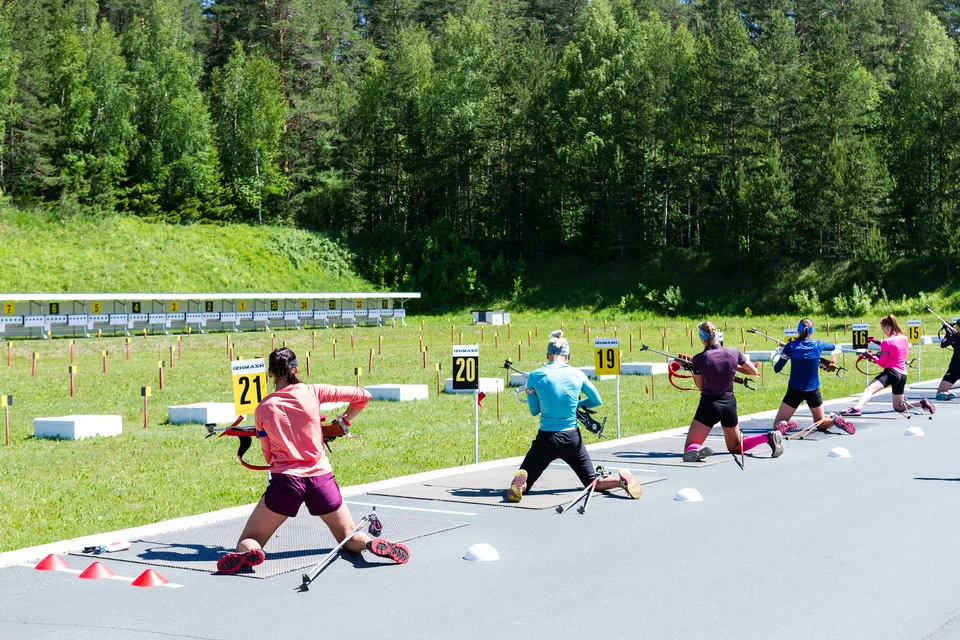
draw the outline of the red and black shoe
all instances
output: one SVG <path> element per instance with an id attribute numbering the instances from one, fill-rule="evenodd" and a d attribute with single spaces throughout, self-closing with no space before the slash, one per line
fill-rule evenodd
<path id="1" fill-rule="evenodd" d="M 367 549 L 377 556 L 391 559 L 398 564 L 405 564 L 409 559 L 410 551 L 403 543 L 391 543 L 381 538 L 376 540 L 372 540 L 367 543 Z"/>
<path id="2" fill-rule="evenodd" d="M 265 559 L 265 553 L 260 549 L 255 549 L 242 553 L 227 553 L 218 560 L 217 565 L 217 571 L 221 574 L 234 574 L 245 568 L 250 568 L 262 564 Z"/>

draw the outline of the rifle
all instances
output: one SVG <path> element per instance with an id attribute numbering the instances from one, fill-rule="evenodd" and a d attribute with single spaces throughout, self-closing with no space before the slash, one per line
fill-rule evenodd
<path id="1" fill-rule="evenodd" d="M 942 327 L 938 333 L 938 335 L 945 332 L 947 336 L 951 335 L 957 332 L 955 326 L 949 323 L 935 312 L 932 309 L 929 305 L 925 305 L 925 310 L 929 312 L 935 316 L 942 323 Z"/>
<path id="2" fill-rule="evenodd" d="M 236 456 L 241 465 L 252 470 L 269 470 L 269 466 L 263 465 L 251 465 L 242 458 L 251 446 L 253 437 L 266 437 L 266 432 L 258 432 L 255 426 L 238 427 L 245 417 L 240 415 L 228 428 L 217 428 L 215 423 L 204 425 L 208 433 L 205 439 L 220 434 L 216 437 L 231 436 L 239 437 L 239 444 Z M 322 429 L 324 445 L 330 453 L 333 453 L 329 443 L 340 437 L 346 436 L 351 439 L 358 438 L 349 431 L 350 422 L 338 418 L 329 423 L 325 422 L 327 417 L 321 414 Z"/>
<path id="3" fill-rule="evenodd" d="M 843 379 L 843 373 L 848 370 L 844 367 L 838 365 L 834 362 L 823 357 L 819 357 L 818 369 L 831 373 L 834 373 L 837 377 Z M 779 347 L 783 347 L 786 343 L 761 332 L 755 328 L 747 329 L 747 332 L 756 334 L 777 343 Z"/>
<path id="4" fill-rule="evenodd" d="M 692 379 L 692 357 L 681 354 L 674 355 L 651 348 L 647 345 L 643 344 L 639 350 L 652 352 L 672 360 L 668 366 L 668 379 L 672 386 L 681 391 L 693 391 L 697 390 L 695 386 L 691 387 L 682 387 L 675 383 L 673 378 L 682 379 Z M 746 389 L 756 390 L 755 387 L 750 386 L 753 380 L 744 376 L 735 376 L 733 380 L 735 383 L 744 385 Z M 689 374 L 683 374 L 679 371 L 689 371 Z"/>
<path id="5" fill-rule="evenodd" d="M 578 421 L 584 428 L 593 433 L 599 438 L 605 437 L 603 433 L 606 421 L 606 417 L 599 421 L 592 417 L 597 412 L 587 407 L 576 407 L 576 416 Z M 514 390 L 515 395 L 519 401 L 526 403 L 526 398 L 519 395 L 527 389 L 526 383 L 529 376 L 528 372 L 522 371 L 514 367 L 511 359 L 505 359 L 503 368 L 513 371 L 523 376 L 524 384 Z"/>

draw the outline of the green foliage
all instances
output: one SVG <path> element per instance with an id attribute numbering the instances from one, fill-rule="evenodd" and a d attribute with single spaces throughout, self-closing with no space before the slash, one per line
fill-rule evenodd
<path id="1" fill-rule="evenodd" d="M 823 306 L 820 301 L 819 296 L 815 288 L 811 287 L 808 289 L 801 289 L 796 293 L 790 295 L 789 300 L 794 309 L 802 316 L 814 316 L 822 314 L 823 310 Z"/>

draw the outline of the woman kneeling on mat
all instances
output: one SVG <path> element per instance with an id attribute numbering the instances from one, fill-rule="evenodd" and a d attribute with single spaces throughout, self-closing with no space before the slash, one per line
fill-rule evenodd
<path id="1" fill-rule="evenodd" d="M 270 479 L 267 489 L 251 514 L 241 534 L 235 553 L 227 553 L 217 562 L 218 572 L 231 574 L 260 564 L 266 559 L 262 548 L 287 518 L 296 516 L 302 504 L 306 503 L 309 513 L 320 518 L 328 527 L 339 544 L 356 529 L 350 511 L 344 503 L 328 457 L 325 453 L 319 404 L 326 402 L 348 402 L 349 406 L 337 420 L 346 424 L 363 410 L 370 398 L 370 393 L 363 388 L 302 383 L 299 379 L 296 356 L 289 348 L 281 348 L 270 353 L 268 375 L 275 383 L 276 391 L 262 400 L 255 410 L 255 421 L 264 456 L 270 468 Z M 409 551 L 406 546 L 373 539 L 358 530 L 344 546 L 355 553 L 365 550 L 402 564 L 408 561 Z"/>
<path id="2" fill-rule="evenodd" d="M 527 403 L 532 416 L 540 415 L 540 429 L 507 491 L 507 501 L 519 502 L 553 461 L 560 458 L 575 471 L 584 487 L 594 481 L 596 473 L 578 427 L 576 412 L 577 407 L 596 407 L 602 404 L 598 391 L 581 370 L 568 366 L 569 346 L 561 331 L 554 331 L 547 346 L 548 364 L 530 373 L 527 382 Z M 620 469 L 619 478 L 602 478 L 596 481 L 595 490 L 604 491 L 622 488 L 634 499 L 641 498 L 642 488 L 629 471 Z M 581 392 L 587 397 L 580 399 Z"/>
<path id="3" fill-rule="evenodd" d="M 774 364 L 774 372 L 779 373 L 788 361 L 792 363 L 787 390 L 774 422 L 775 429 L 785 436 L 790 430 L 799 428 L 798 422 L 790 419 L 802 402 L 806 402 L 818 431 L 826 431 L 833 423 L 852 436 L 856 431 L 855 426 L 848 420 L 836 414 L 829 417 L 824 417 L 823 402 L 820 390 L 819 369 L 821 355 L 824 351 L 833 352 L 836 348 L 834 344 L 813 339 L 809 337 L 815 332 L 812 319 L 804 318 L 797 325 L 798 337 L 781 348 L 779 358 Z"/>
<path id="4" fill-rule="evenodd" d="M 758 373 L 756 366 L 739 350 L 720 346 L 715 325 L 707 320 L 696 327 L 705 349 L 692 358 L 693 379 L 701 394 L 700 402 L 686 438 L 683 458 L 684 462 L 695 462 L 713 454 L 712 448 L 702 445 L 716 423 L 720 421 L 728 451 L 736 454 L 743 453 L 765 443 L 771 447 L 772 457 L 779 457 L 783 452 L 780 432 L 775 430 L 768 433 L 743 437 L 739 429 L 736 399 L 733 392 L 734 379 L 737 373 L 756 377 Z"/>
<path id="5" fill-rule="evenodd" d="M 915 404 L 903 401 L 907 376 L 906 363 L 909 351 L 909 341 L 902 332 L 895 316 L 889 314 L 880 320 L 881 331 L 885 337 L 881 342 L 871 336 L 867 341 L 880 344 L 880 355 L 876 356 L 868 352 L 864 353 L 865 358 L 876 363 L 883 370 L 866 388 L 855 405 L 842 412 L 842 416 L 860 416 L 862 407 L 878 392 L 889 386 L 892 391 L 892 406 L 895 411 L 902 412 L 912 409 L 921 409 L 931 414 L 935 413 L 935 407 L 925 398 Z"/>
<path id="6" fill-rule="evenodd" d="M 937 391 L 936 399 L 943 401 L 956 399 L 956 395 L 951 390 L 956 382 L 960 379 L 960 322 L 956 322 L 953 326 L 952 330 L 948 328 L 940 344 L 941 348 L 953 347 L 953 354 L 947 370 L 942 379 Z"/>

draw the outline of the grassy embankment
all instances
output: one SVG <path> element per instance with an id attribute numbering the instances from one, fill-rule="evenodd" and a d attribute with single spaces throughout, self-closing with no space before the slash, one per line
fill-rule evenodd
<path id="1" fill-rule="evenodd" d="M 183 355 L 165 373 L 165 390 L 157 389 L 156 360 L 177 342 L 175 335 L 134 339 L 130 361 L 124 358 L 123 337 L 77 340 L 77 395 L 70 399 L 67 370 L 71 358 L 68 340 L 14 342 L 12 366 L 0 361 L 0 393 L 13 393 L 17 401 L 11 411 L 12 446 L 0 448 L 1 529 L 6 533 L 0 551 L 114 529 L 256 501 L 263 488 L 263 475 L 243 469 L 234 461 L 235 441 L 206 440 L 201 426 L 174 426 L 165 422 L 168 405 L 232 400 L 224 333 L 183 337 Z M 541 362 L 547 332 L 563 324 L 572 341 L 574 366 L 592 365 L 592 336 L 620 336 L 625 361 L 658 360 L 637 352 L 642 341 L 674 352 L 691 350 L 688 320 L 646 319 L 580 308 L 549 311 L 514 311 L 512 328 L 472 327 L 466 314 L 409 318 L 409 327 L 357 328 L 351 349 L 351 329 L 318 330 L 314 350 L 312 330 L 276 332 L 276 337 L 301 355 L 313 350 L 310 380 L 353 385 L 353 367 L 364 367 L 363 383 L 405 382 L 430 385 L 431 399 L 411 404 L 374 403 L 354 423 L 363 439 L 337 444 L 333 457 L 339 480 L 344 486 L 473 461 L 473 412 L 469 397 L 436 395 L 435 361 L 450 375 L 451 326 L 456 341 L 481 344 L 481 376 L 502 376 L 505 356 L 529 371 Z M 324 274 L 274 279 L 269 267 L 291 256 L 274 253 L 264 265 L 259 257 L 294 231 L 152 226 L 126 219 L 106 223 L 70 222 L 59 235 L 42 224 L 32 232 L 23 224 L 18 247 L 44 242 L 49 251 L 47 261 L 16 263 L 17 281 L 2 275 L 0 290 L 245 290 L 368 289 L 346 270 L 324 281 Z M 621 382 L 622 433 L 627 436 L 689 423 L 697 396 L 668 387 L 665 377 L 658 377 L 652 390 L 650 378 L 626 375 Z M 481 416 L 481 460 L 523 454 L 537 423 L 508 390 L 498 398 L 487 398 Z M 125 432 L 119 437 L 67 442 L 34 439 L 32 418 L 78 413 L 121 414 Z M 775 408 L 783 395 L 787 376 L 773 376 L 768 365 L 758 392 L 737 392 L 742 414 Z M 796 320 L 790 318 L 716 318 L 730 344 L 740 343 L 740 328 L 768 327 L 772 334 Z M 258 332 L 231 335 L 236 355 L 256 358 L 268 351 L 272 337 Z M 824 395 L 835 398 L 860 392 L 864 377 L 853 373 L 843 380 L 830 376 L 823 379 Z M 935 347 L 924 348 L 924 378 L 936 377 L 945 369 L 947 354 Z M 596 383 L 605 399 L 609 434 L 614 432 L 614 382 Z M 149 429 L 143 429 L 140 386 L 153 385 Z M 229 261 L 234 249 L 225 237 L 250 247 L 249 271 L 242 260 Z M 130 228 L 158 239 L 150 245 L 115 238 Z M 88 263 L 70 257 L 74 246 L 90 244 Z M 746 349 L 770 348 L 760 338 L 746 333 Z M 375 355 L 373 372 L 367 371 L 370 348 L 376 351 L 383 335 L 384 355 Z M 420 319 L 429 360 L 424 370 L 420 346 Z M 36 377 L 30 376 L 30 353 L 40 353 Z M 110 351 L 108 373 L 102 373 L 101 351 Z M 844 341 L 841 324 L 831 320 L 838 341 Z M 332 359 L 332 339 L 338 339 L 338 359 Z M 936 330 L 931 317 L 925 316 L 928 333 Z M 822 334 L 829 319 L 817 317 Z M 518 357 L 518 340 L 523 342 L 523 360 Z M 88 272 L 96 268 L 102 273 L 94 279 Z M 218 262 L 228 265 L 216 276 Z M 5 242 L 11 227 L 3 226 Z"/>

